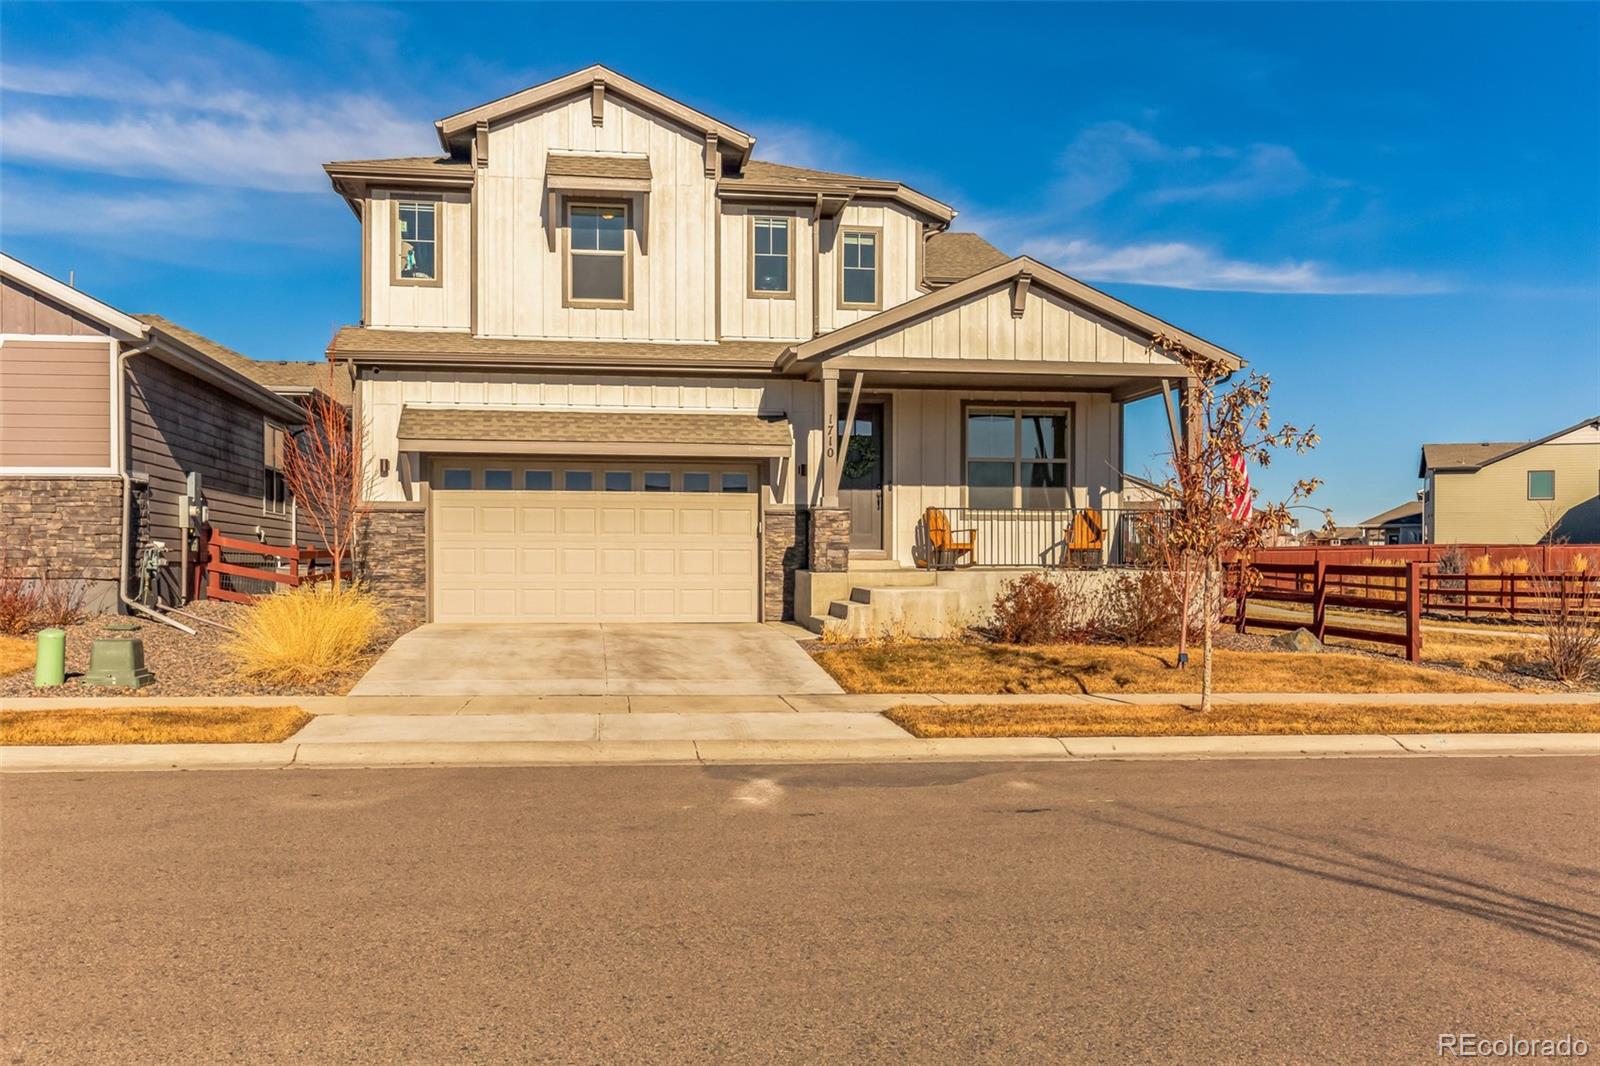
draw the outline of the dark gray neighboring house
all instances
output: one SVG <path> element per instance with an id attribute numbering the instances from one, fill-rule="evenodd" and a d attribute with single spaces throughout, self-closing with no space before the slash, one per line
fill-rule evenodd
<path id="1" fill-rule="evenodd" d="M 192 560 L 198 541 L 183 503 L 195 482 L 206 521 L 228 536 L 284 546 L 295 542 L 295 513 L 280 472 L 283 440 L 305 420 L 292 395 L 280 395 L 249 372 L 251 362 L 192 333 L 156 317 L 126 314 L 8 256 L 0 255 L 0 548 L 30 575 L 85 583 L 85 605 L 93 610 L 118 610 L 117 578 L 137 595 L 145 549 L 164 544 L 166 557 L 153 582 L 167 603 L 183 602 L 185 545 Z"/>

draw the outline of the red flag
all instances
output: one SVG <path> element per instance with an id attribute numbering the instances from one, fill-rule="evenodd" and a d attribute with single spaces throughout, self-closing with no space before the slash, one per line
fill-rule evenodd
<path id="1" fill-rule="evenodd" d="M 1248 521 L 1253 511 L 1252 498 L 1246 460 L 1241 451 L 1236 453 L 1229 459 L 1229 466 L 1235 476 L 1234 480 L 1238 490 L 1230 505 L 1229 515 L 1232 520 L 1241 523 Z"/>

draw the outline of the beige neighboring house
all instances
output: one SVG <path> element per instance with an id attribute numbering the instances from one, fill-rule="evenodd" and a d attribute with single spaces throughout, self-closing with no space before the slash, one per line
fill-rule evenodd
<path id="1" fill-rule="evenodd" d="M 281 474 L 282 442 L 303 420 L 296 387 L 265 384 L 254 361 L 157 316 L 131 316 L 9 256 L 0 255 L 0 551 L 28 576 L 85 584 L 85 603 L 91 610 L 117 610 L 119 574 L 129 594 L 138 594 L 143 550 L 157 543 L 166 547 L 165 563 L 148 584 L 169 603 L 183 602 L 185 545 L 195 548 L 194 520 L 183 504 L 193 487 L 206 520 L 229 536 L 281 545 L 295 542 L 295 513 Z"/>
<path id="2" fill-rule="evenodd" d="M 837 618 L 889 588 L 954 589 L 943 601 L 986 607 L 999 580 L 1074 552 L 1083 560 L 1121 562 L 1126 500 L 1120 473 L 1123 405 L 1186 384 L 1182 366 L 1150 348 L 1161 331 L 1234 368 L 1238 356 L 1038 261 L 1004 254 L 976 234 L 951 232 L 955 208 L 903 182 L 794 167 L 761 160 L 756 136 L 598 65 L 438 120 L 439 156 L 333 162 L 324 169 L 362 227 L 362 322 L 338 331 L 328 357 L 349 365 L 378 508 L 366 543 L 371 580 L 440 621 L 691 622 Z"/>
<path id="3" fill-rule="evenodd" d="M 1530 442 L 1424 444 L 1418 473 L 1425 481 L 1422 522 L 1425 543 L 1530 544 L 1545 542 L 1600 543 L 1600 419 L 1598 415 Z"/>

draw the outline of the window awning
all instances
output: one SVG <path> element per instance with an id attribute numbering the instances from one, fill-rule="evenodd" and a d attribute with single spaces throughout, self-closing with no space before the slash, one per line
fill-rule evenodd
<path id="1" fill-rule="evenodd" d="M 783 458 L 792 454 L 793 433 L 786 415 L 686 412 L 531 410 L 481 409 L 405 406 L 397 430 L 399 451 L 439 454 L 484 454 L 752 458 Z"/>
<path id="2" fill-rule="evenodd" d="M 552 190 L 586 192 L 649 192 L 652 175 L 649 159 L 643 156 L 619 156 L 552 152 L 547 155 L 546 172 L 548 187 Z"/>

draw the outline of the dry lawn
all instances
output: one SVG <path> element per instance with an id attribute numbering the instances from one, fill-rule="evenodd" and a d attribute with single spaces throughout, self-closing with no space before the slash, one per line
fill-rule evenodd
<path id="1" fill-rule="evenodd" d="M 0 712 L 0 745 L 164 744 L 169 743 L 270 743 L 284 740 L 302 728 L 313 716 L 295 706 L 258 708 L 173 706 L 129 709 L 75 708 Z"/>
<path id="2" fill-rule="evenodd" d="M 1192 707 L 1174 705 L 1148 706 L 1101 704 L 1006 706 L 989 704 L 897 707 L 885 714 L 916 737 L 1228 736 L 1241 735 L 1333 735 L 1419 733 L 1600 733 L 1600 703 L 1578 705 L 1496 706 L 1456 705 L 1401 707 L 1370 705 L 1331 705 L 1215 704 L 1204 716 Z"/>
<path id="3" fill-rule="evenodd" d="M 30 638 L 0 635 L 0 677 L 20 672 L 30 668 L 34 665 L 35 653 L 35 640 Z"/>
<path id="4" fill-rule="evenodd" d="M 1196 692 L 1201 684 L 1197 652 L 1187 670 L 1174 670 L 1175 654 L 1172 648 L 1130 648 L 1096 645 L 1023 646 L 941 641 L 876 646 L 824 647 L 814 653 L 816 660 L 847 692 L 870 693 L 932 692 L 985 694 L 1014 693 Z M 1216 692 L 1359 692 L 1508 691 L 1510 686 L 1462 675 L 1446 674 L 1374 657 L 1331 653 L 1314 655 L 1218 650 L 1213 664 Z"/>

